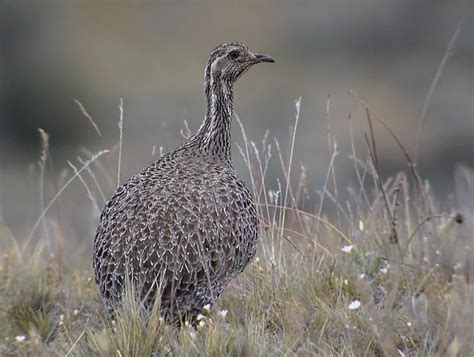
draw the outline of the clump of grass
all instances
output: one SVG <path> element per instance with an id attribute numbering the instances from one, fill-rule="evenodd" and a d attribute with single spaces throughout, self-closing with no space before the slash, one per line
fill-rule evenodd
<path id="1" fill-rule="evenodd" d="M 1 338 L 7 340 L 12 336 L 20 336 L 19 339 L 26 338 L 33 340 L 37 343 L 47 344 L 52 341 L 59 325 L 59 312 L 60 290 L 58 277 L 52 264 L 41 265 L 41 249 L 38 249 L 28 260 L 18 251 L 4 255 L 0 278 L 1 304 L 1 313 L 6 320 L 1 329 Z"/>

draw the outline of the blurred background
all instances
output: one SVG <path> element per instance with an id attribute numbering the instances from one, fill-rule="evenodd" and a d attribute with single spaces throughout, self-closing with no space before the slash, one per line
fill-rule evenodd
<path id="1" fill-rule="evenodd" d="M 235 108 L 250 139 L 260 143 L 268 129 L 271 142 L 275 137 L 286 153 L 290 140 L 289 127 L 294 124 L 295 100 L 302 96 L 301 111 L 296 136 L 294 167 L 299 173 L 300 163 L 306 167 L 310 199 L 317 200 L 316 192 L 323 186 L 331 155 L 328 147 L 326 109 L 329 94 L 331 129 L 338 143 L 336 170 L 341 192 L 354 177 L 347 115 L 352 114 L 356 151 L 363 159 L 368 156 L 363 134 L 368 127 L 359 105 L 347 92 L 353 90 L 384 119 L 412 154 L 423 105 L 436 71 L 459 24 L 464 24 L 429 103 L 420 145 L 419 170 L 423 177 L 429 179 L 435 193 L 444 202 L 454 191 L 453 171 L 458 162 L 474 167 L 473 61 L 474 57 L 473 1 L 391 1 L 164 1 L 0 1 L 0 202 L 3 218 L 15 235 L 27 234 L 41 211 L 39 158 L 42 150 L 38 128 L 45 130 L 50 136 L 43 200 L 47 203 L 72 172 L 68 159 L 80 168 L 77 156 L 87 159 L 88 153 L 107 148 L 115 151 L 118 140 L 119 100 L 124 99 L 124 120 L 122 181 L 158 157 L 159 147 L 167 151 L 180 143 L 185 120 L 192 131 L 198 128 L 204 115 L 203 73 L 209 51 L 222 42 L 243 41 L 254 51 L 271 55 L 276 59 L 276 64 L 256 66 L 240 80 L 235 89 Z M 74 235 L 90 244 L 97 215 L 80 182 L 73 182 L 49 214 L 62 217 L 61 227 L 65 236 Z M 384 176 L 407 169 L 402 153 L 378 124 L 374 126 Z M 276 177 L 283 177 L 275 151 L 273 162 L 269 169 L 268 187 L 276 187 Z M 103 136 L 99 137 L 76 104 L 75 99 L 80 101 L 97 124 Z M 248 179 L 242 158 L 234 144 L 235 167 Z M 238 124 L 234 121 L 233 140 L 242 143 L 242 138 Z M 105 191 L 106 197 L 114 191 L 111 183 Z"/>

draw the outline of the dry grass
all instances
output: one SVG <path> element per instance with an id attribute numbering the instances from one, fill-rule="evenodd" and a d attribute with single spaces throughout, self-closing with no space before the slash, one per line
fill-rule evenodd
<path id="1" fill-rule="evenodd" d="M 196 328 L 189 326 L 176 330 L 165 324 L 155 312 L 147 322 L 140 318 L 131 293 L 125 300 L 122 312 L 112 324 L 105 319 L 89 261 L 85 259 L 81 269 L 69 269 L 61 257 L 70 255 L 75 248 L 68 245 L 57 231 L 49 231 L 45 222 L 48 210 L 75 177 L 80 179 L 94 205 L 100 206 L 94 195 L 103 196 L 100 176 L 107 172 L 100 163 L 106 150 L 92 156 L 77 169 L 73 164 L 74 174 L 44 208 L 27 240 L 11 236 L 7 226 L 0 219 L 0 242 L 5 248 L 0 267 L 0 355 L 92 355 L 147 356 L 154 355 L 197 356 L 314 355 L 395 356 L 472 355 L 473 287 L 471 242 L 474 214 L 468 207 L 460 214 L 447 204 L 439 205 L 413 165 L 408 173 L 400 173 L 394 177 L 384 178 L 378 163 L 374 118 L 386 125 L 366 104 L 354 96 L 368 119 L 367 158 L 357 158 L 354 146 L 351 155 L 356 173 L 357 185 L 347 185 L 348 199 L 343 201 L 338 192 L 334 162 L 339 154 L 330 130 L 328 101 L 328 143 L 332 152 L 319 206 L 312 212 L 304 211 L 308 190 L 304 170 L 293 166 L 292 158 L 297 141 L 297 124 L 299 117 L 299 100 L 288 152 L 284 152 L 277 141 L 271 142 L 267 135 L 260 144 L 250 141 L 241 126 L 244 140 L 241 152 L 250 172 L 253 192 L 258 201 L 262 225 L 262 235 L 256 260 L 228 287 L 219 303 L 207 312 Z M 280 183 L 268 185 L 267 168 L 277 162 L 285 173 Z M 334 208 L 334 215 L 323 217 L 323 200 Z M 410 156 L 392 132 L 410 166 Z M 463 178 L 472 184 L 473 174 L 465 169 Z M 40 235 L 52 238 L 34 243 L 31 238 Z M 45 172 L 41 171 L 41 187 Z M 45 232 L 38 232 L 42 223 Z"/>

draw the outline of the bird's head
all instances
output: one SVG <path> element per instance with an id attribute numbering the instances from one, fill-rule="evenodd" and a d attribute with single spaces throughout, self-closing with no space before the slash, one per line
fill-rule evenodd
<path id="1" fill-rule="evenodd" d="M 210 86 L 214 85 L 213 81 L 218 81 L 226 85 L 230 85 L 234 82 L 254 64 L 265 62 L 271 63 L 275 62 L 273 58 L 267 55 L 257 54 L 250 52 L 248 48 L 244 44 L 236 42 L 219 45 L 211 52 L 205 72 L 206 91 L 208 91 Z"/>

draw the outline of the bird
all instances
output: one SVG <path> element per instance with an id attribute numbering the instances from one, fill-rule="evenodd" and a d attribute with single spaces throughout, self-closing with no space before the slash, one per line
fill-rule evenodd
<path id="1" fill-rule="evenodd" d="M 179 146 L 142 170 L 119 187 L 106 204 L 100 216 L 100 221 L 94 241 L 93 266 L 101 297 L 110 311 L 114 311 L 122 302 L 127 282 L 131 282 L 144 310 L 149 312 L 156 302 L 160 315 L 172 322 L 191 320 L 218 300 L 225 286 L 245 268 L 254 257 L 259 236 L 259 222 L 255 200 L 247 187 L 234 168 L 231 158 L 231 124 L 233 113 L 233 85 L 249 68 L 258 63 L 275 63 L 271 56 L 252 53 L 245 44 L 237 42 L 221 44 L 211 52 L 205 69 L 204 84 L 207 106 L 205 117 L 199 129 Z"/>

